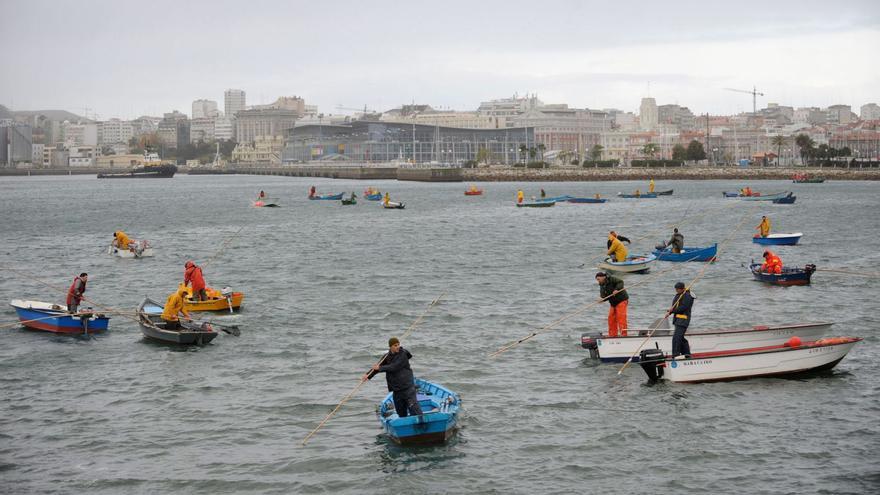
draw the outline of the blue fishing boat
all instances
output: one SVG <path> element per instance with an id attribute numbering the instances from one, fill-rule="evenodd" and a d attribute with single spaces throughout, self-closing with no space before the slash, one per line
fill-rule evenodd
<path id="1" fill-rule="evenodd" d="M 330 195 L 321 195 L 309 196 L 308 199 L 311 200 L 341 200 L 343 197 L 344 193 L 338 193 L 340 194 Z"/>
<path id="2" fill-rule="evenodd" d="M 790 193 L 789 194 L 789 195 L 785 197 L 772 200 L 773 204 L 793 204 L 795 201 L 797 197 Z"/>
<path id="3" fill-rule="evenodd" d="M 568 195 L 564 195 L 562 196 L 551 197 L 541 198 L 534 201 L 538 202 L 564 202 L 573 197 Z"/>
<path id="4" fill-rule="evenodd" d="M 618 193 L 618 197 L 624 198 L 637 199 L 653 199 L 658 197 L 656 193 L 650 193 L 630 194 L 624 193 L 620 192 L 622 193 Z"/>
<path id="5" fill-rule="evenodd" d="M 546 207 L 553 207 L 556 203 L 555 201 L 551 202 L 545 201 L 526 201 L 519 203 L 521 202 L 516 203 L 516 207 L 539 207 L 537 208 Z"/>
<path id="6" fill-rule="evenodd" d="M 645 255 L 632 255 L 627 257 L 625 261 L 620 262 L 614 261 L 610 257 L 598 264 L 598 268 L 605 271 L 623 273 L 647 273 L 650 268 L 650 263 L 656 261 L 657 257 L 653 254 Z"/>
<path id="7" fill-rule="evenodd" d="M 368 194 L 364 196 L 364 199 L 371 201 L 378 201 L 383 199 L 383 195 L 381 193 L 377 193 L 375 194 Z"/>
<path id="8" fill-rule="evenodd" d="M 607 199 L 601 198 L 594 198 L 576 197 L 572 197 L 566 200 L 566 201 L 570 203 L 602 203 L 607 202 Z"/>
<path id="9" fill-rule="evenodd" d="M 759 281 L 775 285 L 788 286 L 798 286 L 810 284 L 811 275 L 815 272 L 816 268 L 814 264 L 806 264 L 803 268 L 787 267 L 782 267 L 782 274 L 775 274 L 760 272 L 761 264 L 751 263 L 750 269 L 755 279 Z"/>
<path id="10" fill-rule="evenodd" d="M 416 377 L 414 381 L 417 388 L 417 399 L 422 410 L 422 415 L 400 418 L 396 413 L 391 392 L 387 395 L 377 408 L 377 416 L 380 423 L 387 434 L 395 443 L 402 445 L 426 445 L 443 443 L 453 436 L 457 429 L 458 417 L 460 410 L 461 400 L 458 395 L 441 386 Z"/>
<path id="11" fill-rule="evenodd" d="M 771 201 L 788 196 L 793 193 L 787 191 L 783 191 L 778 193 L 763 195 L 742 196 L 739 200 L 746 201 Z"/>
<path id="12" fill-rule="evenodd" d="M 801 233 L 789 233 L 785 234 L 770 234 L 766 237 L 756 236 L 752 238 L 752 242 L 761 245 L 796 245 L 803 234 Z"/>
<path id="13" fill-rule="evenodd" d="M 82 309 L 75 315 L 68 313 L 65 307 L 55 304 L 37 301 L 25 300 L 12 300 L 10 304 L 15 310 L 22 325 L 30 329 L 65 334 L 89 334 L 108 330 L 109 317 Z"/>
<path id="14" fill-rule="evenodd" d="M 658 191 L 655 193 L 659 196 L 669 195 L 673 195 L 674 189 L 670 189 L 670 190 L 662 191 Z"/>
<path id="15" fill-rule="evenodd" d="M 738 192 L 730 192 L 724 191 L 723 194 L 725 198 L 732 198 L 741 197 L 742 195 Z"/>
<path id="16" fill-rule="evenodd" d="M 717 243 L 711 246 L 705 247 L 684 247 L 681 253 L 673 253 L 670 246 L 662 250 L 658 249 L 652 252 L 660 261 L 681 262 L 690 262 L 688 261 L 702 262 L 715 261 L 717 250 Z"/>

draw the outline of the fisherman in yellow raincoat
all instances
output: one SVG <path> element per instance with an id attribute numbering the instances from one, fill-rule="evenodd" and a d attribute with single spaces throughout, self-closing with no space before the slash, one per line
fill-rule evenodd
<path id="1" fill-rule="evenodd" d="M 648 192 L 650 193 L 654 193 L 655 187 L 655 183 L 653 179 L 653 177 L 650 181 L 649 185 L 649 189 Z"/>
<path id="2" fill-rule="evenodd" d="M 130 239 L 124 232 L 120 230 L 113 233 L 114 240 L 112 244 L 116 247 L 120 249 L 129 249 Z"/>
<path id="3" fill-rule="evenodd" d="M 766 216 L 762 216 L 762 220 L 760 224 L 756 228 L 759 232 L 761 237 L 766 237 L 770 234 L 771 226 L 770 220 Z"/>
<path id="4" fill-rule="evenodd" d="M 390 196 L 387 190 L 384 196 L 383 202 L 385 206 L 388 206 L 390 201 Z"/>
<path id="5" fill-rule="evenodd" d="M 616 262 L 622 262 L 626 260 L 628 253 L 626 248 L 613 232 L 609 234 L 608 240 L 611 242 L 611 245 L 607 252 L 608 255 L 613 255 Z"/>
<path id="6" fill-rule="evenodd" d="M 187 293 L 187 288 L 183 286 L 169 296 L 166 300 L 161 318 L 165 323 L 165 329 L 170 330 L 175 330 L 180 329 L 179 315 L 177 314 L 182 313 L 187 319 L 191 318 L 189 312 L 185 309 L 184 298 Z"/>
<path id="7" fill-rule="evenodd" d="M 518 190 L 517 193 L 517 203 L 523 203 L 524 199 L 524 193 L 522 190 Z"/>

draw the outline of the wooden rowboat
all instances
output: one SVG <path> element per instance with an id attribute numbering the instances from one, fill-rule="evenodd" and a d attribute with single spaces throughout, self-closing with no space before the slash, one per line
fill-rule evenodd
<path id="1" fill-rule="evenodd" d="M 11 301 L 10 305 L 14 308 L 22 325 L 29 329 L 62 334 L 89 334 L 108 330 L 109 318 L 101 314 L 82 310 L 76 316 L 68 313 L 65 306 L 44 302 L 28 300 L 16 300 Z"/>
<path id="2" fill-rule="evenodd" d="M 391 440 L 400 445 L 427 445 L 444 443 L 454 435 L 457 427 L 461 401 L 458 395 L 439 385 L 416 377 L 414 381 L 417 389 L 417 398 L 423 414 L 416 416 L 409 416 L 401 418 L 396 413 L 393 401 L 393 394 L 389 393 L 378 406 L 377 415 L 379 422 Z"/>
<path id="3" fill-rule="evenodd" d="M 714 261 L 717 253 L 717 243 L 711 246 L 705 247 L 684 247 L 681 253 L 673 253 L 670 247 L 660 250 L 654 250 L 653 253 L 658 260 L 674 262 L 687 262 L 691 261 L 698 262 L 703 262 Z"/>
<path id="4" fill-rule="evenodd" d="M 165 329 L 165 322 L 160 318 L 164 307 L 146 296 L 137 309 L 139 325 L 143 335 L 148 339 L 164 343 L 186 345 L 204 345 L 210 343 L 218 334 L 208 322 L 194 322 L 180 321 L 181 328 L 176 330 Z"/>
<path id="5" fill-rule="evenodd" d="M 382 203 L 383 208 L 388 209 L 404 209 L 405 207 L 405 203 L 399 202 L 394 202 L 390 201 L 387 203 Z"/>
<path id="6" fill-rule="evenodd" d="M 344 193 L 339 193 L 334 195 L 329 194 L 321 195 L 309 196 L 308 199 L 311 200 L 342 200 Z"/>
<path id="7" fill-rule="evenodd" d="M 524 201 L 526 202 L 516 203 L 516 207 L 530 207 L 535 208 L 552 207 L 557 203 L 554 201 Z"/>
<path id="8" fill-rule="evenodd" d="M 199 301 L 192 298 L 192 287 L 183 287 L 183 284 L 179 284 L 178 288 L 186 288 L 186 295 L 184 299 L 184 306 L 186 310 L 191 312 L 212 311 L 227 311 L 231 312 L 240 308 L 244 298 L 244 294 L 240 292 L 234 292 L 229 287 L 225 287 L 221 290 L 217 290 L 210 287 L 206 287 L 207 300 L 203 301 Z"/>
<path id="9" fill-rule="evenodd" d="M 806 264 L 803 268 L 793 267 L 782 267 L 782 274 L 776 274 L 766 273 L 761 271 L 761 264 L 754 263 L 750 265 L 750 270 L 756 280 L 774 285 L 789 286 L 794 286 L 809 285 L 811 281 L 811 275 L 815 272 L 816 268 L 814 264 Z"/>
<path id="10" fill-rule="evenodd" d="M 580 203 L 602 203 L 607 202 L 607 199 L 601 198 L 596 198 L 576 197 L 572 197 L 568 199 L 567 198 L 566 202 L 579 204 Z"/>
<path id="11" fill-rule="evenodd" d="M 796 245 L 803 234 L 801 233 L 786 233 L 784 234 L 770 234 L 766 237 L 762 237 L 757 235 L 752 238 L 752 242 L 761 245 Z"/>
<path id="12" fill-rule="evenodd" d="M 656 256 L 651 253 L 646 255 L 632 255 L 627 257 L 625 261 L 621 262 L 613 261 L 611 257 L 606 258 L 603 262 L 599 263 L 598 268 L 605 271 L 621 273 L 647 273 L 650 268 L 650 264 L 657 260 Z"/>
<path id="13" fill-rule="evenodd" d="M 658 197 L 658 193 L 650 193 L 630 194 L 624 193 L 620 192 L 622 193 L 618 193 L 618 197 L 630 199 L 654 199 Z"/>
<path id="14" fill-rule="evenodd" d="M 657 194 L 658 196 L 673 195 L 674 189 L 670 189 L 670 190 L 663 191 L 659 191 L 654 194 Z"/>

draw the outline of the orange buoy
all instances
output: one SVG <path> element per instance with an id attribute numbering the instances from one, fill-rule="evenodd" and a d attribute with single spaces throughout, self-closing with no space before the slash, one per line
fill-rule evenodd
<path id="1" fill-rule="evenodd" d="M 802 342 L 800 338 L 796 336 L 792 336 L 786 343 L 785 345 L 792 348 L 801 346 Z"/>

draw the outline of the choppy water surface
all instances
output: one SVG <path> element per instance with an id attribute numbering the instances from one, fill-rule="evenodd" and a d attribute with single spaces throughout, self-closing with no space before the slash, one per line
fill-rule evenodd
<path id="1" fill-rule="evenodd" d="M 756 283 L 743 265 L 762 251 L 749 240 L 762 214 L 769 214 L 777 232 L 804 231 L 801 245 L 777 249 L 785 263 L 877 272 L 880 261 L 877 183 L 792 184 L 785 181 L 752 182 L 757 191 L 795 190 L 796 205 L 751 204 L 722 198 L 720 193 L 745 184 L 720 181 L 658 183 L 658 189 L 675 188 L 674 197 L 533 209 L 513 208 L 516 183 L 489 183 L 484 197 L 463 197 L 464 184 L 373 183 L 408 208 L 385 211 L 371 201 L 352 206 L 304 199 L 310 183 L 323 192 L 363 191 L 363 182 L 244 176 L 179 176 L 169 180 L 97 180 L 92 177 L 0 178 L 0 261 L 0 302 L 21 298 L 61 301 L 74 273 L 90 272 L 88 297 L 111 308 L 133 310 L 144 295 L 164 300 L 181 278 L 186 258 L 205 264 L 231 235 L 244 228 L 204 270 L 208 284 L 246 292 L 242 314 L 219 318 L 242 325 L 241 338 L 223 334 L 205 348 L 183 351 L 144 342 L 134 321 L 114 316 L 109 334 L 87 339 L 62 337 L 5 327 L 0 334 L 0 493 L 534 493 L 684 491 L 740 493 L 875 493 L 880 483 L 880 386 L 878 380 L 878 279 L 819 271 L 810 287 L 778 288 Z M 630 251 L 646 251 L 670 234 L 670 225 L 679 222 L 689 245 L 731 240 L 695 287 L 694 327 L 834 320 L 833 334 L 865 338 L 832 373 L 803 379 L 765 379 L 714 384 L 649 386 L 637 366 L 618 376 L 616 366 L 594 364 L 579 346 L 580 332 L 604 328 L 607 304 L 595 307 L 493 360 L 486 354 L 597 299 L 593 265 L 611 227 L 636 240 Z M 404 344 L 413 354 L 414 372 L 462 394 L 466 413 L 458 439 L 441 448 L 397 448 L 382 436 L 373 411 L 386 390 L 382 378 L 369 383 L 304 449 L 300 440 L 358 381 L 360 374 L 381 355 L 388 337 L 401 334 L 444 289 L 446 296 Z M 689 264 L 673 272 L 656 274 L 675 265 L 659 263 L 651 276 L 630 276 L 630 326 L 644 326 L 663 315 L 677 280 L 692 280 L 705 265 Z M 645 183 L 522 183 L 527 194 L 612 195 Z M 154 242 L 157 254 L 153 259 L 121 260 L 103 254 L 114 229 Z M 282 199 L 281 209 L 250 208 L 250 200 L 261 189 Z M 14 310 L 3 305 L 2 323 L 15 321 Z"/>

